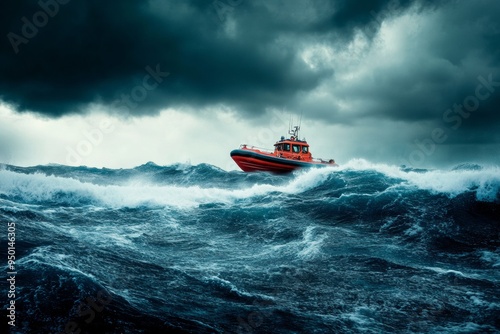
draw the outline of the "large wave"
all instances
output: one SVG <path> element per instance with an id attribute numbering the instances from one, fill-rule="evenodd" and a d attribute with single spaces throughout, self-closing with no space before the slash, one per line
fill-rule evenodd
<path id="1" fill-rule="evenodd" d="M 274 193 L 288 195 L 307 193 L 312 196 L 316 193 L 319 198 L 335 193 L 343 196 L 368 194 L 381 191 L 394 190 L 409 192 L 424 190 L 432 194 L 443 194 L 451 198 L 466 193 L 473 193 L 478 201 L 489 202 L 498 202 L 500 191 L 500 167 L 458 168 L 450 170 L 414 170 L 357 159 L 337 168 L 317 168 L 298 171 L 288 176 L 279 176 L 267 174 L 248 174 L 237 172 L 227 172 L 206 164 L 195 166 L 174 165 L 162 167 L 150 163 L 128 170 L 97 169 L 93 168 L 60 166 L 42 166 L 26 168 L 7 166 L 0 170 L 0 196 L 6 199 L 27 204 L 48 204 L 69 206 L 90 205 L 114 207 L 165 206 L 186 209 L 209 203 L 232 204 L 239 200 L 249 199 Z M 382 182 L 382 186 L 374 187 Z"/>
<path id="2" fill-rule="evenodd" d="M 496 166 L 483 167 L 479 165 L 471 164 L 461 164 L 449 170 L 415 170 L 394 166 L 382 164 L 376 164 L 360 159 L 355 159 L 350 161 L 344 166 L 340 168 L 344 170 L 351 170 L 376 171 L 393 178 L 404 180 L 409 185 L 413 185 L 419 189 L 428 190 L 434 193 L 443 193 L 448 195 L 454 197 L 460 194 L 472 191 L 476 193 L 477 199 L 481 201 L 493 202 L 499 199 L 500 191 L 500 167 Z"/>

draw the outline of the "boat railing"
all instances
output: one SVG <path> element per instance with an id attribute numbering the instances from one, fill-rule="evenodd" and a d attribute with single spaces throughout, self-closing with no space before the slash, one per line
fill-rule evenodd
<path id="1" fill-rule="evenodd" d="M 253 146 L 245 144 L 241 144 L 240 147 L 240 149 L 244 149 L 246 148 L 250 149 L 254 149 L 267 153 L 274 153 L 274 150 L 271 150 L 267 148 L 263 148 L 255 146 Z"/>

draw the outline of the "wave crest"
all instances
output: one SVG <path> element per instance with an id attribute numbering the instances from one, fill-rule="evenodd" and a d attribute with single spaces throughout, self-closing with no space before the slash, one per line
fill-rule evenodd
<path id="1" fill-rule="evenodd" d="M 288 176 L 279 176 L 267 174 L 248 174 L 237 172 L 227 172 L 206 164 L 195 166 L 162 166 L 147 164 L 131 170 L 90 169 L 72 168 L 67 166 L 33 167 L 24 168 L 11 166 L 0 170 L 0 197 L 13 201 L 28 204 L 49 204 L 67 206 L 91 205 L 113 207 L 165 206 L 186 209 L 209 203 L 233 204 L 239 201 L 277 193 L 286 196 L 306 194 L 308 199 L 331 197 L 374 194 L 387 189 L 407 192 L 425 190 L 433 194 L 444 194 L 452 198 L 464 193 L 474 193 L 477 200 L 487 202 L 498 202 L 500 197 L 500 167 L 462 168 L 447 170 L 406 170 L 394 165 L 376 164 L 360 159 L 355 159 L 338 168 L 316 168 L 298 171 Z M 113 182 L 103 182 L 107 178 L 112 178 Z M 279 202 L 282 198 L 276 196 L 275 200 Z M 97 176 L 103 180 L 94 181 Z"/>

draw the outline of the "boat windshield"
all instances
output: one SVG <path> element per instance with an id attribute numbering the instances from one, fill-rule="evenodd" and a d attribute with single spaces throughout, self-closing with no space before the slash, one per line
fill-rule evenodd
<path id="1" fill-rule="evenodd" d="M 304 153 L 308 153 L 308 146 L 302 146 L 302 152 Z"/>
<path id="2" fill-rule="evenodd" d="M 290 144 L 286 143 L 285 142 L 283 150 L 286 151 L 288 151 L 289 153 L 290 149 Z"/>
<path id="3" fill-rule="evenodd" d="M 293 151 L 295 153 L 299 153 L 300 151 L 300 146 L 298 145 L 292 145 Z"/>

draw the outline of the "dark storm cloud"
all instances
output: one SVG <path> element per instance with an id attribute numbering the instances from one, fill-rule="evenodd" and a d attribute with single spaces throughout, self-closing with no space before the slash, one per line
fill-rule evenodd
<path id="1" fill-rule="evenodd" d="M 500 17 L 500 2 L 483 0 L 475 2 L 446 2 L 439 8 L 435 7 L 415 15 L 420 18 L 413 22 L 410 17 L 404 25 L 397 27 L 402 30 L 399 34 L 408 39 L 401 41 L 383 41 L 391 47 L 396 46 L 396 50 L 381 57 L 375 53 L 364 55 L 358 67 L 352 67 L 354 73 L 361 67 L 363 73 L 354 80 L 344 81 L 336 75 L 324 86 L 332 95 L 323 101 L 313 101 L 302 106 L 326 121 L 334 119 L 338 123 L 350 124 L 368 119 L 382 119 L 402 122 L 410 124 L 428 122 L 453 130 L 460 128 L 461 136 L 468 137 L 470 144 L 476 141 L 484 142 L 487 137 L 492 138 L 492 130 L 500 126 L 500 113 L 498 109 L 500 104 L 500 25 L 497 18 Z M 349 112 L 341 113 L 338 101 L 350 107 Z M 484 99 L 476 97 L 476 89 Z M 423 131 L 429 131 L 424 125 Z"/>
<path id="2" fill-rule="evenodd" d="M 361 1 L 338 0 L 332 3 L 335 10 L 330 11 L 328 15 L 318 20 L 313 26 L 315 30 L 326 32 L 332 31 L 332 26 L 336 31 L 340 31 L 348 37 L 352 37 L 357 29 L 362 29 L 370 38 L 377 32 L 381 23 L 386 19 L 399 14 L 410 7 L 415 5 L 422 9 L 435 8 L 446 1 L 419 0 L 421 1 L 407 0 L 393 0 L 389 1 L 385 0 Z"/>
<path id="3" fill-rule="evenodd" d="M 83 111 L 93 102 L 134 114 L 153 113 L 165 107 L 186 105 L 197 108 L 221 103 L 234 107 L 242 113 L 260 113 L 267 107 L 281 107 L 300 93 L 309 92 L 334 75 L 334 69 L 309 68 L 299 56 L 299 48 L 309 41 L 335 35 L 340 43 L 348 42 L 357 28 L 373 33 L 384 19 L 424 1 L 401 1 L 397 3 L 397 11 L 388 11 L 393 1 L 273 1 L 150 1 L 134 0 L 111 2 L 92 0 L 68 0 L 14 1 L 4 2 L 0 15 L 0 31 L 3 35 L 0 52 L 0 99 L 15 106 L 18 111 L 34 111 L 51 117 Z M 135 88 L 136 99 L 128 102 L 124 97 L 133 93 Z"/>

